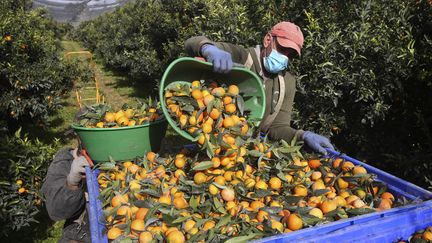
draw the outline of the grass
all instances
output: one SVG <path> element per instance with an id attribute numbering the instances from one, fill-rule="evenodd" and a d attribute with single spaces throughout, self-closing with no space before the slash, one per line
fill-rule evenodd
<path id="1" fill-rule="evenodd" d="M 126 74 L 113 71 L 105 67 L 97 60 L 95 60 L 94 71 L 96 80 L 99 83 L 100 91 L 104 96 L 107 103 L 111 105 L 114 109 L 119 108 L 125 103 L 133 105 L 136 98 L 144 98 L 156 93 L 155 90 L 149 90 L 147 83 L 143 80 L 131 80 Z M 76 146 L 76 142 L 73 133 L 66 134 L 70 129 L 70 125 L 74 120 L 74 116 L 79 109 L 74 90 L 63 96 L 62 107 L 58 111 L 49 118 L 49 126 L 45 129 L 34 129 L 34 127 L 29 127 L 25 129 L 31 136 L 39 138 L 48 143 L 55 138 L 59 138 L 63 146 Z M 33 242 L 44 243 L 49 243 L 56 242 L 61 238 L 64 221 L 56 222 L 49 221 L 48 215 L 43 214 L 41 223 L 35 226 L 37 233 L 28 233 L 28 242 L 33 237 Z M 176 134 L 174 130 L 169 127 L 166 136 L 162 143 L 161 153 L 176 151 L 184 144 L 191 143 Z M 64 49 L 63 55 L 69 52 L 83 51 L 84 49 L 79 43 L 66 40 L 61 42 Z M 95 96 L 95 90 L 88 90 L 81 95 L 86 98 Z M 91 86 L 91 84 L 86 84 L 86 86 Z"/>

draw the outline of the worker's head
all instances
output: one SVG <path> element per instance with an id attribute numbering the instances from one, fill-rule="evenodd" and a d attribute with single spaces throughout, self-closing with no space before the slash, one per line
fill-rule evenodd
<path id="1" fill-rule="evenodd" d="M 273 73 L 277 70 L 282 69 L 284 65 L 286 69 L 288 63 L 288 59 L 292 59 L 298 55 L 301 55 L 301 49 L 303 46 L 304 38 L 300 28 L 296 25 L 290 22 L 280 22 L 272 27 L 270 31 L 265 35 L 263 42 L 263 58 L 270 59 L 266 61 L 264 61 L 264 65 L 268 72 Z M 276 63 L 277 68 L 270 67 Z M 282 62 L 278 64 L 278 58 Z M 286 65 L 283 64 L 286 62 Z M 269 64 L 269 60 L 271 63 Z"/>

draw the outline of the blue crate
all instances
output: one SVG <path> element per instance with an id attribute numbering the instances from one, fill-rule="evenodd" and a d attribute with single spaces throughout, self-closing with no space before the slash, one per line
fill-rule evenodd
<path id="1" fill-rule="evenodd" d="M 91 235 L 91 239 L 93 243 L 107 243 L 108 241 L 106 233 L 104 232 L 105 228 L 103 221 L 103 215 L 102 204 L 99 199 L 99 186 L 97 178 L 99 174 L 99 170 L 93 170 L 86 166 L 86 178 L 88 194 L 88 198 L 89 202 L 87 204 L 87 210 L 89 214 L 90 230 Z"/>
<path id="2" fill-rule="evenodd" d="M 304 229 L 297 231 L 265 238 L 253 242 L 256 243 L 307 242 L 375 242 L 379 243 L 390 242 L 394 242 L 401 238 L 406 239 L 416 231 L 432 225 L 432 201 L 426 201 L 432 199 L 432 193 L 422 188 L 394 176 L 381 170 L 336 151 L 328 150 L 330 157 L 339 157 L 356 165 L 360 165 L 366 168 L 368 172 L 377 175 L 378 180 L 386 183 L 388 190 L 396 196 L 403 196 L 410 200 L 413 200 L 413 204 L 405 206 L 359 216 L 347 219 L 340 220 L 323 225 Z"/>
<path id="3" fill-rule="evenodd" d="M 383 212 L 375 213 L 359 216 L 349 219 L 341 220 L 323 225 L 304 229 L 297 231 L 273 236 L 254 241 L 254 243 L 271 243 L 294 242 L 312 242 L 316 243 L 333 242 L 349 242 L 388 243 L 395 242 L 400 239 L 407 239 L 415 232 L 432 225 L 432 201 L 428 201 L 420 204 L 406 206 L 389 210 Z"/>
<path id="4" fill-rule="evenodd" d="M 330 157 L 339 157 L 352 162 L 356 165 L 360 165 L 366 168 L 369 172 L 377 175 L 378 180 L 386 183 L 390 192 L 397 196 L 403 196 L 410 200 L 413 200 L 413 204 L 401 207 L 391 209 L 381 212 L 377 212 L 346 219 L 340 220 L 323 225 L 304 229 L 294 232 L 274 236 L 261 239 L 253 242 L 259 243 L 290 242 L 392 242 L 402 238 L 406 239 L 413 233 L 428 226 L 432 225 L 432 201 L 426 201 L 432 199 L 432 193 L 426 190 L 367 164 L 335 151 L 328 150 Z M 86 168 L 87 185 L 89 194 L 89 210 L 92 242 L 108 242 L 106 234 L 104 232 L 105 227 L 101 220 L 103 213 L 99 199 L 99 187 L 97 179 L 99 171 Z M 190 149 L 195 148 L 191 145 Z"/>

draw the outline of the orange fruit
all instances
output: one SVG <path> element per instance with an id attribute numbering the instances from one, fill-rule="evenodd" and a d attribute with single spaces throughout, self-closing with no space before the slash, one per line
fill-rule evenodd
<path id="1" fill-rule="evenodd" d="M 107 112 L 104 117 L 104 119 L 107 123 L 111 123 L 115 122 L 115 114 L 111 112 Z"/>
<path id="2" fill-rule="evenodd" d="M 282 182 L 279 178 L 275 177 L 272 177 L 269 181 L 270 188 L 274 189 L 275 190 L 279 190 L 281 188 Z"/>
<path id="3" fill-rule="evenodd" d="M 179 157 L 175 159 L 175 163 L 176 167 L 180 169 L 183 168 L 184 168 L 184 167 L 186 163 L 186 161 L 184 157 Z"/>
<path id="4" fill-rule="evenodd" d="M 183 227 L 184 231 L 188 232 L 189 231 L 195 227 L 196 222 L 193 220 L 187 220 L 183 225 Z M 172 231 L 176 230 L 178 229 L 174 227 L 171 229 L 173 229 Z M 168 235 L 170 232 L 167 233 L 167 234 Z"/>
<path id="5" fill-rule="evenodd" d="M 202 230 L 205 231 L 206 231 L 215 227 L 216 223 L 215 225 L 215 221 L 211 220 L 209 221 L 208 221 L 205 223 L 204 224 Z"/>
<path id="6" fill-rule="evenodd" d="M 358 199 L 359 199 L 359 197 L 355 195 L 352 195 L 348 196 L 346 199 L 345 197 L 346 203 L 350 205 L 351 204 Z"/>
<path id="7" fill-rule="evenodd" d="M 118 125 L 123 126 L 127 126 L 129 122 L 129 119 L 128 118 L 123 116 L 124 117 L 120 117 L 117 121 Z"/>
<path id="8" fill-rule="evenodd" d="M 206 123 L 204 125 L 203 123 L 202 129 L 204 133 L 208 134 L 212 132 L 212 126 L 210 124 Z"/>
<path id="9" fill-rule="evenodd" d="M 312 184 L 312 190 L 314 191 L 322 189 L 325 189 L 326 188 L 324 184 L 321 180 L 319 180 L 315 182 Z"/>
<path id="10" fill-rule="evenodd" d="M 209 192 L 211 195 L 215 195 L 219 194 L 219 190 L 215 185 L 211 184 L 209 186 Z"/>
<path id="11" fill-rule="evenodd" d="M 233 201 L 235 197 L 235 193 L 233 189 L 229 188 L 226 188 L 222 190 L 221 195 L 224 200 L 228 202 L 231 201 Z"/>
<path id="12" fill-rule="evenodd" d="M 197 80 L 196 80 L 192 82 L 191 85 L 192 88 L 199 88 L 201 86 L 201 82 Z"/>
<path id="13" fill-rule="evenodd" d="M 344 189 L 348 188 L 349 184 L 350 183 L 346 182 L 343 178 L 338 178 L 337 180 L 337 184 L 339 188 L 340 189 Z"/>
<path id="14" fill-rule="evenodd" d="M 237 109 L 236 105 L 234 104 L 227 104 L 225 107 L 225 111 L 230 114 L 235 113 Z"/>
<path id="15" fill-rule="evenodd" d="M 127 217 L 130 218 L 131 214 L 131 208 L 128 206 L 120 206 L 117 210 L 116 214 L 119 216 Z"/>
<path id="16" fill-rule="evenodd" d="M 206 140 L 206 136 L 205 135 L 209 136 L 206 134 L 199 134 L 199 136 L 197 142 L 202 145 L 204 144 Z"/>
<path id="17" fill-rule="evenodd" d="M 174 197 L 173 203 L 175 208 L 178 209 L 183 209 L 188 207 L 189 205 L 187 201 L 186 201 L 184 197 L 176 197 L 175 199 Z"/>
<path id="18" fill-rule="evenodd" d="M 139 219 L 143 220 L 147 214 L 148 212 L 148 208 L 139 208 L 135 215 L 135 219 Z"/>
<path id="19" fill-rule="evenodd" d="M 341 158 L 338 158 L 334 160 L 332 164 L 333 168 L 339 168 L 341 164 L 343 161 Z"/>
<path id="20" fill-rule="evenodd" d="M 132 231 L 141 232 L 145 230 L 145 225 L 144 220 L 140 219 L 136 219 L 131 222 L 131 226 L 130 226 Z"/>
<path id="21" fill-rule="evenodd" d="M 156 162 L 155 161 L 156 156 L 157 158 L 157 154 L 153 152 L 148 152 L 146 156 L 147 159 L 152 163 Z"/>
<path id="22" fill-rule="evenodd" d="M 115 121 L 119 122 L 118 121 L 119 119 L 123 117 L 124 117 L 125 114 L 124 113 L 121 109 L 119 112 L 118 110 L 118 112 L 114 114 Z"/>
<path id="23" fill-rule="evenodd" d="M 204 173 L 200 172 L 197 172 L 194 176 L 194 182 L 198 185 L 206 182 L 207 178 L 207 177 Z"/>
<path id="24" fill-rule="evenodd" d="M 323 212 L 318 208 L 314 208 L 310 210 L 309 213 L 309 214 L 319 218 L 323 218 Z"/>
<path id="25" fill-rule="evenodd" d="M 214 182 L 218 184 L 219 185 L 223 185 L 221 186 L 225 185 L 225 178 L 222 176 L 217 176 L 214 180 Z"/>
<path id="26" fill-rule="evenodd" d="M 215 88 L 211 91 L 212 95 L 219 97 L 223 97 L 225 95 L 225 91 L 222 87 L 218 87 L 216 88 Z"/>
<path id="27" fill-rule="evenodd" d="M 161 196 L 158 200 L 159 203 L 164 204 L 171 205 L 171 197 L 167 196 Z"/>
<path id="28" fill-rule="evenodd" d="M 365 203 L 363 200 L 359 199 L 356 200 L 350 204 L 355 208 L 361 208 L 367 205 Z"/>
<path id="29" fill-rule="evenodd" d="M 113 240 L 117 238 L 122 235 L 122 230 L 118 229 L 120 228 L 112 227 L 114 228 L 109 229 L 107 233 L 107 237 L 109 240 Z"/>
<path id="30" fill-rule="evenodd" d="M 311 180 L 316 181 L 322 177 L 322 173 L 319 171 L 316 171 L 312 172 L 311 176 Z"/>
<path id="31" fill-rule="evenodd" d="M 389 199 L 381 199 L 380 204 L 379 202 L 378 210 L 380 211 L 384 210 L 391 209 L 392 203 Z"/>
<path id="32" fill-rule="evenodd" d="M 201 90 L 197 89 L 193 89 L 195 90 L 192 90 L 191 95 L 194 99 L 199 100 L 197 99 L 202 99 L 203 97 Z"/>
<path id="33" fill-rule="evenodd" d="M 391 201 L 391 202 L 395 200 L 394 195 L 389 192 L 384 192 L 381 196 L 382 199 L 387 199 Z"/>
<path id="34" fill-rule="evenodd" d="M 112 207 L 116 207 L 122 204 L 124 204 L 128 203 L 128 195 L 126 194 L 122 195 L 117 195 L 113 197 L 111 201 L 111 205 Z"/>
<path id="35" fill-rule="evenodd" d="M 180 126 L 182 127 L 182 128 L 186 126 L 188 120 L 188 116 L 182 114 L 179 119 Z"/>
<path id="36" fill-rule="evenodd" d="M 209 94 L 209 95 L 204 96 L 203 101 L 206 106 L 208 106 L 210 103 L 211 102 L 215 99 L 213 95 Z"/>
<path id="37" fill-rule="evenodd" d="M 229 128 L 235 125 L 235 123 L 233 119 L 234 118 L 228 117 L 227 117 L 223 120 L 223 124 L 224 128 Z"/>
<path id="38" fill-rule="evenodd" d="M 153 236 L 151 232 L 145 231 L 143 233 L 142 231 L 140 235 L 139 236 L 139 243 L 149 243 L 153 240 Z"/>
<path id="39" fill-rule="evenodd" d="M 275 229 L 282 233 L 284 231 L 284 227 L 282 223 L 278 221 L 274 220 L 271 220 L 271 228 L 274 229 Z"/>
<path id="40" fill-rule="evenodd" d="M 185 241 L 185 237 L 183 233 L 178 230 L 173 230 L 168 234 L 166 238 L 167 242 L 168 243 L 184 243 Z"/>
<path id="41" fill-rule="evenodd" d="M 214 120 L 217 120 L 218 119 L 220 115 L 220 111 L 218 109 L 214 108 L 213 108 L 210 113 L 210 117 Z"/>
<path id="42" fill-rule="evenodd" d="M 255 189 L 260 189 L 267 190 L 268 188 L 268 186 L 266 182 L 262 180 L 258 180 L 257 182 L 256 180 Z"/>
<path id="43" fill-rule="evenodd" d="M 224 97 L 223 98 L 223 103 L 224 105 L 231 104 L 233 100 L 230 96 L 226 96 Z"/>
<path id="44" fill-rule="evenodd" d="M 229 85 L 227 93 L 230 95 L 235 96 L 239 94 L 239 90 L 238 86 L 234 85 Z"/>
<path id="45" fill-rule="evenodd" d="M 220 166 L 221 162 L 219 158 L 217 157 L 213 157 L 212 160 L 213 164 L 213 168 L 218 168 Z"/>
<path id="46" fill-rule="evenodd" d="M 249 130 L 249 128 L 248 124 L 244 124 L 241 128 L 241 132 L 242 134 L 246 134 Z"/>
<path id="47" fill-rule="evenodd" d="M 263 222 L 264 220 L 269 218 L 269 216 L 268 212 L 261 210 L 259 210 L 256 216 L 256 218 L 258 221 L 259 222 Z"/>
<path id="48" fill-rule="evenodd" d="M 312 159 L 308 161 L 308 164 L 311 169 L 316 169 L 321 166 L 321 163 L 319 159 Z"/>
<path id="49" fill-rule="evenodd" d="M 330 200 L 326 200 L 322 202 L 320 206 L 321 211 L 325 214 L 332 211 L 336 209 L 337 207 L 338 206 L 336 201 Z"/>
<path id="50" fill-rule="evenodd" d="M 360 174 L 367 174 L 367 171 L 364 167 L 360 166 L 355 166 L 353 169 L 352 173 L 355 175 Z"/>
<path id="51" fill-rule="evenodd" d="M 430 231 L 425 231 L 422 235 L 422 239 L 429 242 L 430 241 L 432 241 L 432 232 Z"/>
<path id="52" fill-rule="evenodd" d="M 294 195 L 299 196 L 307 196 L 308 192 L 307 188 L 303 185 L 299 184 L 301 185 L 296 185 L 294 188 Z"/>
<path id="53" fill-rule="evenodd" d="M 344 161 L 342 165 L 342 169 L 344 172 L 348 172 L 350 171 L 354 168 L 354 164 L 352 162 L 346 161 L 345 162 Z"/>
<path id="54" fill-rule="evenodd" d="M 287 219 L 287 226 L 289 229 L 294 231 L 297 230 L 301 229 L 303 227 L 303 223 L 301 218 L 296 214 L 290 214 Z"/>

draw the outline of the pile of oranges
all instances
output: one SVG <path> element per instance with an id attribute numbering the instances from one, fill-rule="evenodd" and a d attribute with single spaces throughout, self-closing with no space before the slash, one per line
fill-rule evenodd
<path id="1" fill-rule="evenodd" d="M 147 122 L 152 122 L 156 120 L 161 116 L 156 108 L 150 108 L 145 111 L 139 111 L 129 108 L 128 109 L 116 111 L 117 112 L 106 112 L 102 121 L 97 122 L 93 127 L 100 128 L 109 127 L 113 128 L 125 126 L 132 126 L 139 125 L 143 124 Z"/>
<path id="2" fill-rule="evenodd" d="M 391 193 L 387 192 L 384 184 L 374 180 L 374 176 L 368 173 L 365 168 L 339 158 L 305 158 L 299 151 L 301 146 L 283 141 L 267 141 L 266 137 L 254 136 L 253 126 L 247 122 L 246 113 L 237 101 L 239 92 L 236 86 L 219 86 L 214 83 L 205 83 L 196 81 L 189 87 L 177 87 L 166 90 L 165 97 L 172 116 L 182 128 L 195 136 L 199 145 L 205 151 L 184 149 L 176 154 L 159 155 L 150 151 L 144 158 L 134 161 L 126 161 L 100 173 L 98 180 L 100 185 L 102 201 L 107 205 L 104 210 L 109 240 L 121 240 L 127 238 L 141 242 L 157 241 L 162 242 L 221 242 L 235 238 L 246 241 L 280 233 L 292 232 L 304 228 L 353 216 L 391 208 L 399 203 Z"/>
<path id="3" fill-rule="evenodd" d="M 122 106 L 125 107 L 116 111 L 112 111 L 110 106 L 106 104 L 98 104 L 87 108 L 85 112 L 79 117 L 79 121 L 80 125 L 90 128 L 114 128 L 139 125 L 155 121 L 161 118 L 162 112 L 157 103 L 152 106 L 147 104 L 141 105 L 135 108 L 130 108 L 126 105 Z"/>

